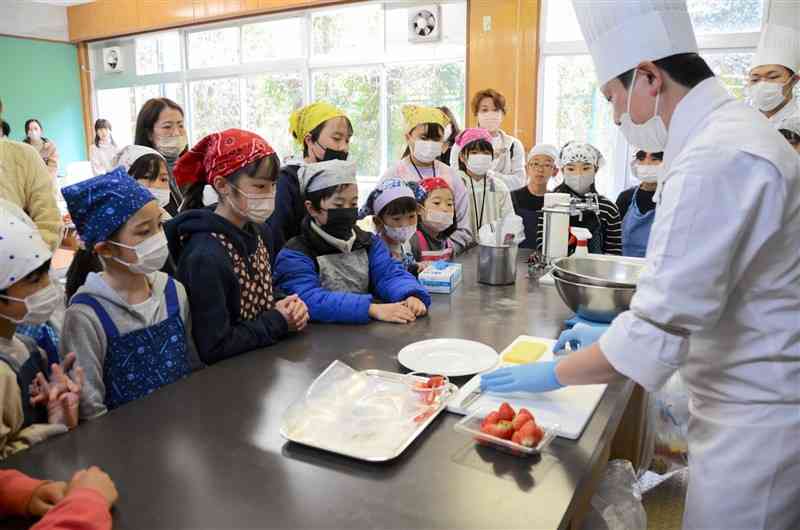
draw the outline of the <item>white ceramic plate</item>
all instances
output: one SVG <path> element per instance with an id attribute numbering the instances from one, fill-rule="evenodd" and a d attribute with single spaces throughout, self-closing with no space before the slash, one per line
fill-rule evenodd
<path id="1" fill-rule="evenodd" d="M 459 339 L 432 339 L 411 344 L 402 349 L 398 355 L 398 361 L 405 367 L 412 371 L 456 377 L 474 374 L 493 368 L 498 363 L 498 355 L 496 351 L 487 345 L 477 342 Z"/>

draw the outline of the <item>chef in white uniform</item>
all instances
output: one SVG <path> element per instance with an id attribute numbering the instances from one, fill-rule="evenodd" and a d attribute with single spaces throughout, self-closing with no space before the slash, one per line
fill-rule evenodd
<path id="1" fill-rule="evenodd" d="M 624 375 L 654 392 L 676 371 L 680 371 L 690 394 L 689 453 L 689 482 L 684 519 L 685 530 L 800 530 L 800 176 L 800 158 L 774 128 L 747 105 L 732 98 L 700 57 L 685 0 L 572 0 L 598 75 L 602 91 L 614 107 L 614 118 L 630 143 L 651 152 L 664 150 L 665 171 L 659 182 L 660 196 L 643 271 L 630 310 L 616 318 L 605 333 L 580 325 L 561 335 L 560 344 L 568 341 L 582 348 L 558 362 L 542 362 L 497 370 L 482 377 L 481 388 L 488 392 L 554 391 L 566 385 L 612 382 Z"/>
<path id="2" fill-rule="evenodd" d="M 769 19 L 761 33 L 760 41 L 749 72 L 748 93 L 751 103 L 755 107 L 776 126 L 783 120 L 791 116 L 800 114 L 800 107 L 794 96 L 794 89 L 800 80 L 800 3 L 796 0 L 772 2 L 770 9 Z"/>

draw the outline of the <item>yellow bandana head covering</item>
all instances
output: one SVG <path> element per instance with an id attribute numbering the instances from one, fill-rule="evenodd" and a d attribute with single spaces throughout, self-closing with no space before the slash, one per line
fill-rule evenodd
<path id="1" fill-rule="evenodd" d="M 328 103 L 319 101 L 294 111 L 290 116 L 289 121 L 289 130 L 298 145 L 303 145 L 304 138 L 319 125 L 331 119 L 338 117 L 346 117 L 345 113 L 336 107 Z"/>
<path id="2" fill-rule="evenodd" d="M 429 123 L 433 123 L 438 124 L 444 127 L 450 122 L 447 116 L 440 110 L 436 108 L 411 105 L 407 105 L 402 108 L 404 123 L 404 129 L 407 133 L 412 130 L 420 124 Z"/>

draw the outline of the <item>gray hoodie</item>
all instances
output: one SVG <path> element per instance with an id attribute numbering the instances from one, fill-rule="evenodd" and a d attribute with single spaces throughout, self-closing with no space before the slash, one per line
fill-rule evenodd
<path id="1" fill-rule="evenodd" d="M 94 310 L 85 304 L 75 304 L 67 308 L 60 343 L 60 353 L 62 358 L 69 352 L 76 352 L 78 365 L 85 371 L 86 381 L 81 392 L 80 419 L 93 419 L 107 412 L 105 404 L 105 385 L 103 379 L 103 369 L 107 348 L 107 338 L 101 323 Z M 76 295 L 83 293 L 90 295 L 98 301 L 107 312 L 122 335 L 154 325 L 166 319 L 167 315 L 166 299 L 164 293 L 168 276 L 160 271 L 149 275 L 152 292 L 158 293 L 155 310 L 149 312 L 141 306 L 133 307 L 107 284 L 101 274 L 90 273 L 84 285 L 77 291 Z M 190 311 L 186 293 L 183 285 L 176 281 L 176 288 L 181 310 L 181 317 L 186 330 L 187 352 L 192 371 L 203 367 L 192 339 Z"/>

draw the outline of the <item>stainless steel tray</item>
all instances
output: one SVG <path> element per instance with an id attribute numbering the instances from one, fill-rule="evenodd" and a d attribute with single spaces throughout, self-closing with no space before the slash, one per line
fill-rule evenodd
<path id="1" fill-rule="evenodd" d="M 367 456 L 345 448 L 317 443 L 311 443 L 307 440 L 295 439 L 286 432 L 284 426 L 281 425 L 280 434 L 286 440 L 308 446 L 360 460 L 370 462 L 382 462 L 389 461 L 401 455 L 413 442 L 436 418 L 447 406 L 450 401 L 458 392 L 458 387 L 450 382 L 448 386 L 449 395 L 441 401 L 439 405 L 428 418 L 421 422 L 405 441 L 398 445 L 397 449 L 393 452 L 377 456 Z M 407 375 L 380 370 L 365 370 L 364 373 L 369 376 L 383 378 L 397 382 L 405 382 Z"/>

